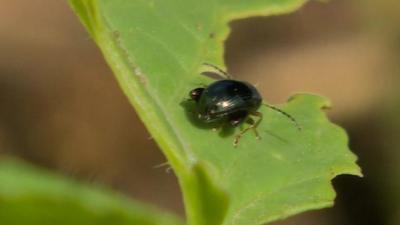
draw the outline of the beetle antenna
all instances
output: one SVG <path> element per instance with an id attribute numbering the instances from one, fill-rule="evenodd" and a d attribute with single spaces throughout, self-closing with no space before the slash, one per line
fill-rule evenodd
<path id="1" fill-rule="evenodd" d="M 225 71 L 214 65 L 209 63 L 203 63 L 203 65 L 211 67 L 219 72 L 225 76 L 226 78 L 231 79 L 232 79 L 232 76 Z"/>
<path id="2" fill-rule="evenodd" d="M 293 122 L 293 123 L 300 132 L 302 130 L 302 128 L 295 118 L 286 112 L 272 105 L 266 103 L 262 103 L 266 106 L 271 109 L 280 113 L 285 116 Z"/>

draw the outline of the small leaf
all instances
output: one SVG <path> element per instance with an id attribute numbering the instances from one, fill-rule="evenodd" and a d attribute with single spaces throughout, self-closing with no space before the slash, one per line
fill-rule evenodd
<path id="1" fill-rule="evenodd" d="M 102 224 L 129 225 L 178 225 L 182 224 L 178 219 L 172 216 L 136 202 L 130 201 L 123 197 L 98 188 L 94 189 L 57 176 L 50 173 L 16 161 L 6 160 L 0 160 L 0 224 L 9 225 L 19 225 L 23 224 L 36 225 L 72 225 L 98 225 Z"/>
<path id="2" fill-rule="evenodd" d="M 258 130 L 262 136 L 262 140 L 256 140 L 251 133 L 244 135 L 238 148 L 233 147 L 233 135 L 221 135 L 193 122 L 190 111 L 185 105 L 189 90 L 214 81 L 200 74 L 203 62 L 223 65 L 223 42 L 228 34 L 228 23 L 234 19 L 257 15 L 270 15 L 290 12 L 305 4 L 305 0 L 115 0 L 71 0 L 71 4 L 103 52 L 106 59 L 112 68 L 123 90 L 168 159 L 176 174 L 182 188 L 189 225 L 243 225 L 260 224 L 292 215 L 306 210 L 315 209 L 331 205 L 335 195 L 329 181 L 338 174 L 346 173 L 359 175 L 360 171 L 355 163 L 356 157 L 348 150 L 346 133 L 340 128 L 330 123 L 321 109 L 327 105 L 326 100 L 320 97 L 308 95 L 298 95 L 282 108 L 293 115 L 304 128 L 300 133 L 285 117 L 267 108 L 260 109 L 265 118 Z"/>

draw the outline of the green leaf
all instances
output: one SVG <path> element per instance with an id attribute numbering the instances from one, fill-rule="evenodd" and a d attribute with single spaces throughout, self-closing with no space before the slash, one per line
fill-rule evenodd
<path id="1" fill-rule="evenodd" d="M 127 200 L 126 198 L 98 188 L 94 189 L 57 176 L 48 172 L 11 160 L 2 160 L 0 163 L 0 224 L 5 225 L 19 225 L 23 224 L 36 225 L 52 225 L 56 224 L 61 225 L 98 225 L 102 224 L 129 225 L 178 225 L 182 224 L 178 219 L 173 216 L 161 212 L 151 207 Z"/>
<path id="2" fill-rule="evenodd" d="M 355 163 L 356 157 L 348 150 L 346 133 L 340 128 L 330 123 L 321 109 L 327 105 L 327 101 L 320 97 L 308 95 L 297 96 L 282 108 L 298 119 L 303 128 L 302 132 L 297 131 L 286 118 L 267 108 L 260 109 L 265 119 L 258 129 L 262 136 L 262 140 L 256 140 L 251 133 L 244 135 L 238 148 L 233 148 L 233 135 L 220 135 L 193 122 L 185 100 L 189 91 L 202 84 L 209 84 L 212 80 L 200 75 L 202 63 L 207 62 L 223 67 L 223 43 L 229 33 L 228 24 L 231 20 L 248 16 L 281 14 L 295 10 L 304 4 L 306 0 L 118 0 L 71 0 L 71 4 L 99 46 L 115 74 L 123 90 L 168 159 L 176 174 L 181 185 L 189 225 L 243 225 L 260 224 L 292 215 L 306 210 L 324 207 L 331 205 L 335 195 L 329 181 L 338 174 L 346 173 L 359 175 L 360 171 Z"/>

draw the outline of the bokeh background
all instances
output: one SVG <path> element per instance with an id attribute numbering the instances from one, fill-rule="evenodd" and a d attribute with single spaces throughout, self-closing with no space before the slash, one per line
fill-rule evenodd
<path id="1" fill-rule="evenodd" d="M 226 60 L 229 70 L 235 77 L 256 83 L 267 101 L 277 104 L 284 102 L 291 94 L 299 92 L 315 92 L 332 99 L 333 108 L 328 112 L 332 120 L 345 128 L 349 132 L 351 149 L 358 155 L 365 177 L 341 176 L 333 181 L 338 193 L 335 207 L 306 213 L 272 224 L 277 225 L 400 225 L 400 219 L 400 2 L 395 0 L 335 0 L 329 3 L 311 2 L 293 14 L 265 18 L 259 17 L 231 22 L 232 32 L 226 43 Z M 0 0 L 0 157 L 13 156 L 20 158 L 77 180 L 103 185 L 137 199 L 149 202 L 183 215 L 182 200 L 174 174 L 163 167 L 158 167 L 165 159 L 119 88 L 112 74 L 95 45 L 64 0 Z"/>

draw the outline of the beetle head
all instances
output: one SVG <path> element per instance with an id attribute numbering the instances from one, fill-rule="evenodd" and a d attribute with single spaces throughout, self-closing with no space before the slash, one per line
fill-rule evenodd
<path id="1" fill-rule="evenodd" d="M 204 88 L 195 88 L 197 89 L 192 89 L 194 90 L 190 91 L 189 95 L 191 99 L 197 102 L 198 102 L 204 90 Z"/>

